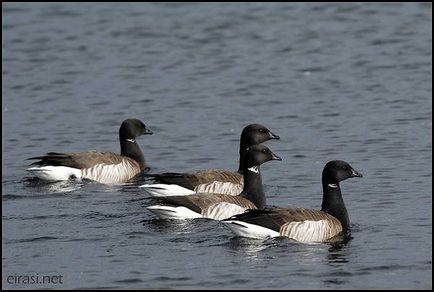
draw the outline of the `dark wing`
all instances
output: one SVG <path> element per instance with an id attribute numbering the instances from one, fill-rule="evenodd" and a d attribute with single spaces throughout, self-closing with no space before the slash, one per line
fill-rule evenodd
<path id="1" fill-rule="evenodd" d="M 281 225 L 285 224 L 284 218 L 282 218 L 272 209 L 264 209 L 262 210 L 256 209 L 252 210 L 249 210 L 244 213 L 236 215 L 226 220 L 236 220 L 264 227 L 279 232 Z"/>
<path id="2" fill-rule="evenodd" d="M 224 170 L 216 169 L 212 169 L 210 170 L 205 170 L 192 172 L 182 173 L 177 173 L 169 172 L 171 173 L 153 174 L 147 174 L 146 176 L 153 178 L 155 182 L 167 184 L 176 184 L 188 189 L 195 190 L 193 189 L 199 185 L 211 183 L 215 181 L 224 182 L 229 182 L 238 184 L 241 183 L 243 176 L 237 172 L 233 172 Z"/>
<path id="3" fill-rule="evenodd" d="M 120 164 L 125 157 L 111 152 L 91 151 L 86 152 L 64 153 L 50 152 L 43 156 L 37 157 L 28 158 L 28 160 L 40 159 L 39 160 L 29 165 L 50 166 L 63 166 L 81 169 L 86 168 L 90 168 L 98 164 Z"/>
<path id="4" fill-rule="evenodd" d="M 192 176 L 187 173 L 182 173 L 166 172 L 168 173 L 154 174 L 145 174 L 146 177 L 151 177 L 155 182 L 165 184 L 175 184 L 191 190 L 195 189 L 194 188 L 195 179 L 194 176 Z"/>

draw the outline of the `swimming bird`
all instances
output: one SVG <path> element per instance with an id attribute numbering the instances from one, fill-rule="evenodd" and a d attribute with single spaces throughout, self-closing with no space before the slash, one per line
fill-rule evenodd
<path id="1" fill-rule="evenodd" d="M 250 124 L 243 129 L 240 139 L 239 155 L 239 166 L 237 172 L 219 169 L 214 169 L 195 171 L 183 173 L 175 173 L 171 172 L 159 174 L 147 174 L 145 175 L 152 178 L 157 184 L 147 184 L 140 186 L 152 196 L 156 197 L 165 196 L 170 196 L 189 195 L 204 192 L 209 192 L 233 195 L 237 195 L 241 193 L 243 189 L 243 160 L 244 154 L 247 148 L 253 145 L 259 144 L 271 139 L 280 139 L 280 137 L 271 132 L 268 128 L 260 124 Z"/>
<path id="2" fill-rule="evenodd" d="M 80 179 L 87 179 L 107 184 L 125 183 L 148 169 L 143 153 L 136 141 L 137 136 L 153 134 L 151 130 L 147 129 L 144 123 L 137 119 L 126 119 L 121 125 L 119 131 L 119 137 L 121 149 L 121 155 L 106 151 L 93 151 L 65 153 L 50 152 L 43 156 L 27 158 L 29 160 L 40 159 L 29 166 L 36 165 L 27 169 L 30 172 L 41 179 L 49 181 L 58 181 L 67 180 L 71 178 Z"/>
<path id="3" fill-rule="evenodd" d="M 317 210 L 302 208 L 290 208 L 274 207 L 261 210 L 253 210 L 234 216 L 223 221 L 233 232 L 239 236 L 254 238 L 266 238 L 283 236 L 301 242 L 324 242 L 340 234 L 344 231 L 348 230 L 350 222 L 347 210 L 341 193 L 340 182 L 346 179 L 354 177 L 362 177 L 362 174 L 354 170 L 347 162 L 340 160 L 334 160 L 327 163 L 324 168 L 322 174 L 323 197 L 321 210 Z"/>
<path id="4" fill-rule="evenodd" d="M 238 196 L 234 196 L 226 194 L 210 193 L 199 193 L 186 196 L 174 196 L 160 197 L 154 198 L 162 204 L 147 207 L 147 209 L 154 213 L 159 217 L 163 219 L 182 219 L 207 218 L 221 220 L 243 212 L 248 209 L 263 209 L 266 205 L 266 200 L 262 184 L 262 180 L 260 170 L 260 165 L 271 160 L 282 160 L 277 156 L 268 148 L 265 145 L 259 144 L 248 147 L 244 154 L 243 173 L 244 182 L 243 191 Z"/>

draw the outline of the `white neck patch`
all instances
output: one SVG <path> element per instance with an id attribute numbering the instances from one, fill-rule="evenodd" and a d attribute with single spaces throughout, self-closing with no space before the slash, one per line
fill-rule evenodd
<path id="1" fill-rule="evenodd" d="M 336 184 L 328 184 L 329 187 L 334 188 L 338 188 L 338 185 Z"/>
<path id="2" fill-rule="evenodd" d="M 135 139 L 126 139 L 126 141 L 134 143 L 135 141 Z"/>
<path id="3" fill-rule="evenodd" d="M 248 170 L 255 173 L 259 173 L 259 166 L 255 166 L 248 168 Z"/>

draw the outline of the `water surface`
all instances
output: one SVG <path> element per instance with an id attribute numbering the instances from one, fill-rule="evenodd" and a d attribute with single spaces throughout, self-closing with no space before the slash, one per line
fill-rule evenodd
<path id="1" fill-rule="evenodd" d="M 383 288 L 432 288 L 432 5 L 413 3 L 379 4 L 267 3 L 189 3 L 69 4 L 65 3 L 15 4 L 2 4 L 3 28 L 2 147 L 2 285 L 6 288 L 308 288 L 316 289 Z M 352 238 L 347 244 L 299 244 L 283 239 L 260 241 L 237 238 L 219 222 L 207 220 L 180 222 L 160 221 L 144 208 L 150 204 L 147 194 L 137 188 L 144 180 L 121 186 L 108 186 L 95 183 L 65 183 L 45 184 L 29 178 L 26 158 L 52 151 L 79 151 L 93 149 L 119 151 L 117 132 L 121 122 L 130 117 L 140 118 L 155 134 L 138 139 L 153 172 L 195 170 L 213 168 L 237 169 L 239 134 L 248 123 L 262 123 L 282 138 L 266 144 L 284 160 L 263 165 L 262 174 L 268 201 L 271 205 L 321 208 L 321 171 L 327 160 L 345 159 L 365 177 L 342 182 L 341 186 L 352 224 Z M 63 275 L 63 284 L 8 284 L 8 275 Z"/>

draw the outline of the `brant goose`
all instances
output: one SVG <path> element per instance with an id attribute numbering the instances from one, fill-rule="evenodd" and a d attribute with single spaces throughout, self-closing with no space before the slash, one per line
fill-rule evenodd
<path id="1" fill-rule="evenodd" d="M 271 139 L 280 139 L 280 137 L 274 134 L 264 126 L 259 124 L 250 124 L 244 128 L 241 134 L 239 153 L 240 154 L 238 171 L 236 172 L 218 169 L 203 170 L 199 171 L 183 173 L 175 173 L 147 174 L 146 176 L 152 177 L 157 184 L 147 184 L 140 186 L 146 190 L 150 195 L 155 197 L 189 195 L 197 193 L 216 193 L 227 194 L 235 196 L 239 194 L 243 191 L 243 157 L 245 152 L 248 147 L 264 142 Z"/>
<path id="2" fill-rule="evenodd" d="M 348 229 L 350 222 L 346 208 L 343 200 L 339 183 L 347 178 L 358 177 L 362 177 L 362 175 L 353 169 L 347 162 L 339 160 L 327 162 L 322 173 L 323 197 L 321 210 L 316 210 L 301 208 L 288 208 L 274 207 L 261 210 L 253 210 L 234 216 L 223 221 L 234 233 L 240 236 L 254 238 L 263 238 L 285 236 L 300 242 L 323 242 L 328 240 Z"/>
<path id="3" fill-rule="evenodd" d="M 243 169 L 244 184 L 243 191 L 238 196 L 234 196 L 226 194 L 210 193 L 199 193 L 186 196 L 175 196 L 159 197 L 155 198 L 163 204 L 146 207 L 159 217 L 163 219 L 182 219 L 207 218 L 221 220 L 243 212 L 248 209 L 263 209 L 266 205 L 266 201 L 262 186 L 262 182 L 259 165 L 271 160 L 282 160 L 272 152 L 264 145 L 260 144 L 254 145 L 246 149 L 244 157 Z"/>
<path id="4" fill-rule="evenodd" d="M 28 158 L 28 159 L 40 159 L 30 165 L 38 165 L 27 169 L 42 180 L 55 181 L 67 180 L 71 178 L 83 179 L 88 179 L 103 183 L 123 183 L 128 181 L 139 174 L 148 169 L 142 152 L 139 146 L 136 142 L 136 137 L 146 134 L 152 134 L 151 130 L 147 129 L 144 123 L 137 119 L 126 119 L 122 124 L 119 130 L 119 137 L 121 148 L 121 155 L 110 152 L 90 151 L 85 152 L 63 153 L 52 152 L 48 153 L 44 156 Z"/>

